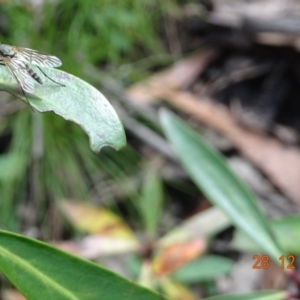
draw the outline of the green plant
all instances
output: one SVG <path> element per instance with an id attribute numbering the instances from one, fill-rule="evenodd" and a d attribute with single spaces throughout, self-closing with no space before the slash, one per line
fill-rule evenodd
<path id="1" fill-rule="evenodd" d="M 51 113 L 44 114 L 32 113 L 18 102 L 10 99 L 13 110 L 0 115 L 0 140 L 5 144 L 0 153 L 0 223 L 2 228 L 23 232 L 38 227 L 38 236 L 45 240 L 61 237 L 63 230 L 55 209 L 61 200 L 73 198 L 105 203 L 109 209 L 119 210 L 116 200 L 125 200 L 130 222 L 136 226 L 143 224 L 143 239 L 132 245 L 135 259 L 130 265 L 135 280 L 154 289 L 159 288 L 172 298 L 183 296 L 194 297 L 188 287 L 196 282 L 211 282 L 221 274 L 227 274 L 232 266 L 232 261 L 219 257 L 204 255 L 201 246 L 209 243 L 217 233 L 233 223 L 241 231 L 235 240 L 240 250 L 249 240 L 245 232 L 256 240 L 255 251 L 262 248 L 278 263 L 278 257 L 292 248 L 296 255 L 299 248 L 292 236 L 282 240 L 278 235 L 272 236 L 270 226 L 256 206 L 254 197 L 241 182 L 232 175 L 220 157 L 216 155 L 203 143 L 199 137 L 168 111 L 161 114 L 162 125 L 165 132 L 187 172 L 207 198 L 226 212 L 227 216 L 216 208 L 197 215 L 172 229 L 168 228 L 163 231 L 157 224 L 164 216 L 163 206 L 166 195 L 160 173 L 154 170 L 146 171 L 150 165 L 134 146 L 128 145 L 118 153 L 109 148 L 104 148 L 98 156 L 90 150 L 86 137 L 79 127 Z M 63 69 L 107 90 L 112 89 L 105 87 L 111 77 L 126 85 L 144 77 L 154 70 L 174 60 L 159 38 L 170 11 L 176 12 L 176 1 L 128 0 L 116 2 L 108 1 L 77 0 L 67 1 L 45 2 L 43 6 L 21 2 L 10 1 L 2 5 L 0 11 L 0 32 L 1 42 L 28 47 L 55 54 L 63 60 Z M 44 285 L 55 299 L 73 299 L 86 297 L 80 293 L 86 289 L 93 292 L 88 299 L 117 299 L 163 299 L 163 297 L 129 282 L 95 265 L 73 257 L 39 242 L 17 235 L 2 231 L 0 242 L 0 270 L 30 299 L 40 299 L 39 293 Z M 50 70 L 48 75 L 68 85 L 65 89 L 42 86 L 36 88 L 36 93 L 29 97 L 37 111 L 53 111 L 80 124 L 90 136 L 92 150 L 96 151 L 108 144 L 118 150 L 124 143 L 123 128 L 109 105 L 107 111 L 100 110 L 103 97 L 100 93 L 79 79 L 60 71 Z M 263 291 L 244 295 L 230 295 L 214 297 L 210 299 L 283 299 L 289 297 L 286 291 Z M 165 269 L 164 264 L 172 251 L 185 253 L 189 247 L 196 250 L 191 256 L 185 257 L 175 268 Z M 3 66 L 0 70 L 0 85 L 19 97 L 15 84 Z M 278 226 L 285 232 L 284 225 L 289 229 L 291 225 L 289 219 L 271 223 L 272 227 L 279 231 Z M 196 192 L 194 186 L 184 183 L 180 187 L 187 194 Z M 94 92 L 100 102 L 94 103 L 88 100 Z M 159 126 L 154 121 L 151 127 L 157 132 L 161 132 Z M 294 232 L 298 230 L 297 221 L 293 220 Z M 118 91 L 114 91 L 112 99 L 118 96 Z M 27 217 L 23 210 L 29 211 L 31 217 Z M 292 241 L 293 248 L 285 247 Z M 145 251 L 141 255 L 139 246 Z M 91 115 L 87 120 L 82 116 Z M 156 210 L 149 209 L 155 204 Z M 98 281 L 102 290 L 97 287 Z"/>
<path id="2" fill-rule="evenodd" d="M 125 299 L 131 299 L 160 300 L 167 299 L 144 288 L 140 287 L 97 265 L 70 255 L 49 246 L 43 243 L 26 238 L 19 235 L 1 231 L 0 236 L 1 243 L 0 248 L 0 269 L 28 299 L 55 299 L 59 300 L 72 299 L 105 299 L 112 300 L 120 298 Z"/>
<path id="3" fill-rule="evenodd" d="M 160 115 L 163 129 L 187 171 L 199 187 L 216 206 L 221 208 L 224 213 L 213 209 L 204 213 L 200 213 L 168 233 L 164 237 L 157 239 L 158 222 L 162 207 L 162 193 L 161 185 L 155 173 L 149 173 L 145 182 L 138 210 L 144 222 L 147 247 L 152 247 L 153 263 L 149 265 L 149 257 L 145 256 L 145 261 L 138 266 L 138 282 L 153 288 L 158 284 L 169 297 L 174 298 L 190 295 L 184 284 L 211 279 L 229 271 L 232 265 L 229 261 L 216 257 L 203 256 L 208 240 L 231 222 L 259 244 L 263 250 L 279 264 L 278 256 L 285 253 L 272 235 L 269 225 L 256 205 L 254 196 L 230 170 L 222 158 L 202 141 L 199 135 L 171 113 L 164 110 Z M 152 293 L 118 279 L 115 275 L 42 244 L 8 233 L 2 232 L 0 252 L 0 268 L 21 291 L 31 299 L 38 299 L 32 286 L 39 286 L 45 281 L 50 294 L 58 293 L 55 299 L 75 299 L 84 290 L 94 291 L 95 285 L 94 279 L 102 272 L 105 294 L 106 299 L 116 299 L 121 296 L 130 294 L 130 299 L 134 299 L 135 295 L 144 299 L 162 299 Z M 284 291 L 262 291 L 244 295 L 230 295 L 213 297 L 208 299 L 234 299 L 241 297 L 248 299 L 286 299 L 289 294 Z M 128 230 L 122 227 L 120 221 L 114 217 L 110 216 L 111 223 L 101 225 L 105 234 L 106 228 L 123 229 L 123 234 Z M 87 280 L 83 279 L 81 285 L 73 286 L 79 279 L 69 274 L 78 273 L 81 268 L 85 268 L 80 274 L 93 274 Z M 134 243 L 130 244 L 121 251 L 135 251 L 144 246 Z M 98 299 L 102 295 L 98 289 L 83 299 Z M 76 214 L 78 222 L 82 222 L 83 228 L 88 228 L 83 216 Z M 171 265 L 167 263 L 175 251 L 177 259 Z M 105 289 L 112 286 L 112 282 L 116 282 L 116 288 L 120 282 L 120 289 Z M 156 203 L 156 212 L 146 208 Z M 101 238 L 101 231 L 94 227 L 91 232 L 96 232 Z M 115 238 L 119 239 L 118 235 L 112 235 L 111 240 L 112 245 Z M 294 281 L 294 272 L 288 270 L 288 273 Z M 155 202 L 148 200 L 155 195 Z M 105 212 L 101 212 L 102 216 L 99 221 L 104 217 Z M 215 270 L 214 265 L 218 265 L 219 270 Z M 22 271 L 27 275 L 25 280 Z M 202 259 L 196 257 L 202 254 Z M 179 252 L 183 257 L 178 258 Z M 66 271 L 60 273 L 61 268 Z"/>
<path id="4" fill-rule="evenodd" d="M 132 192 L 122 183 L 124 179 L 131 178 L 135 181 L 134 175 L 138 173 L 138 163 L 143 161 L 143 157 L 129 145 L 117 154 L 111 149 L 105 149 L 98 156 L 91 152 L 84 133 L 74 124 L 66 122 L 53 113 L 40 115 L 32 114 L 19 103 L 15 102 L 10 105 L 15 107 L 12 113 L 6 113 L 1 120 L 0 139 L 6 147 L 0 152 L 0 161 L 6 169 L 2 168 L 0 173 L 1 199 L 2 205 L 1 214 L 4 216 L 1 221 L 3 227 L 15 231 L 25 230 L 36 225 L 41 228 L 41 236 L 47 240 L 53 234 L 49 228 L 44 229 L 38 225 L 40 220 L 52 219 L 54 212 L 49 209 L 50 204 L 63 197 L 80 199 L 101 198 L 107 203 L 115 201 L 114 195 L 107 187 L 104 195 L 100 187 L 105 184 L 100 181 L 109 182 L 114 189 L 118 189 L 120 197 L 132 199 Z M 62 69 L 83 79 L 97 86 L 105 84 L 108 76 L 129 83 L 149 74 L 153 66 L 172 61 L 158 38 L 156 24 L 169 7 L 173 7 L 172 1 L 162 2 L 132 0 L 120 1 L 116 4 L 110 1 L 93 1 L 77 0 L 71 2 L 67 1 L 47 2 L 40 6 L 26 2 L 11 1 L 1 5 L 0 42 L 8 44 L 32 48 L 59 56 L 63 63 Z M 44 101 L 33 100 L 40 111 L 55 110 L 59 113 L 67 103 L 63 98 L 56 99 L 51 85 L 50 90 L 44 87 L 35 90 Z M 28 206 L 36 212 L 35 217 L 25 221 L 17 215 L 15 206 Z M 12 80 L 4 74 L 2 87 L 14 89 Z M 58 81 L 69 81 L 63 73 L 56 73 Z M 78 95 L 75 102 L 87 104 L 86 99 Z M 63 153 L 67 154 L 64 159 L 61 159 Z M 94 187 L 93 195 L 90 187 Z M 69 89 L 64 89 L 67 94 Z M 7 174 L 4 170 L 9 170 Z"/>

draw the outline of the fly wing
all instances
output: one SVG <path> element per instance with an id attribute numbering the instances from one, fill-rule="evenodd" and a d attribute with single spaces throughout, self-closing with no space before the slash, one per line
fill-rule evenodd
<path id="1" fill-rule="evenodd" d="M 62 65 L 62 63 L 60 59 L 55 56 L 54 56 L 41 52 L 27 48 L 18 47 L 14 46 L 13 48 L 14 50 L 17 54 L 16 55 L 18 59 L 38 66 L 45 67 L 58 67 Z"/>
<path id="2" fill-rule="evenodd" d="M 22 92 L 33 93 L 34 91 L 34 82 L 31 76 L 30 75 L 27 71 L 26 66 L 24 62 L 13 58 L 7 57 L 2 57 L 2 61 L 8 68 L 20 86 L 22 90 Z"/>

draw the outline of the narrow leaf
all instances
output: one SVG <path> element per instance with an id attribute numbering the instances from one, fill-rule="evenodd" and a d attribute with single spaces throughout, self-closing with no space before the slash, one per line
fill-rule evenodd
<path id="1" fill-rule="evenodd" d="M 234 225 L 241 229 L 255 241 L 278 263 L 278 258 L 283 254 L 272 235 L 265 218 L 261 212 L 256 203 L 255 197 L 242 182 L 229 168 L 226 162 L 222 156 L 210 148 L 207 144 L 203 142 L 198 133 L 193 130 L 172 113 L 167 110 L 163 110 L 159 113 L 164 132 L 172 145 L 182 164 L 191 177 L 208 199 L 223 210 L 229 217 Z"/>
<path id="2" fill-rule="evenodd" d="M 165 247 L 172 244 L 185 241 L 192 239 L 201 237 L 205 237 L 209 238 L 223 230 L 231 225 L 230 221 L 227 216 L 217 207 L 212 207 L 196 214 L 177 226 L 160 239 L 156 244 L 160 247 Z"/>
<path id="3" fill-rule="evenodd" d="M 232 260 L 224 257 L 213 255 L 206 255 L 199 258 L 185 265 L 181 268 L 172 274 L 172 278 L 183 283 L 198 283 L 202 281 L 207 281 L 215 279 L 216 277 L 228 274 L 231 270 L 234 264 Z"/>
<path id="4" fill-rule="evenodd" d="M 161 180 L 156 172 L 152 170 L 150 170 L 146 177 L 142 190 L 141 198 L 139 202 L 139 206 L 140 210 L 144 223 L 146 231 L 151 237 L 155 236 L 159 218 L 161 213 L 163 200 L 163 192 Z"/>
<path id="5" fill-rule="evenodd" d="M 286 253 L 292 253 L 295 255 L 300 255 L 300 215 L 293 215 L 284 217 L 278 219 L 270 220 L 270 225 L 279 243 Z M 235 232 L 234 237 L 231 243 L 233 247 L 242 251 L 247 252 L 258 253 L 263 251 L 263 248 L 255 243 L 239 230 Z"/>

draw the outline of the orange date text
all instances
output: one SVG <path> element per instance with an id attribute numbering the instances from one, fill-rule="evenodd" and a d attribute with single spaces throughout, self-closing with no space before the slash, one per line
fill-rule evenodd
<path id="1" fill-rule="evenodd" d="M 252 267 L 254 269 L 268 269 L 270 266 L 270 259 L 268 255 L 254 255 L 252 259 L 256 261 Z M 284 269 L 295 269 L 294 262 L 295 264 L 295 256 L 293 255 L 288 255 L 287 257 L 287 261 L 289 262 L 286 266 L 285 262 L 286 264 L 285 256 L 283 255 L 282 254 L 279 258 L 281 268 Z"/>

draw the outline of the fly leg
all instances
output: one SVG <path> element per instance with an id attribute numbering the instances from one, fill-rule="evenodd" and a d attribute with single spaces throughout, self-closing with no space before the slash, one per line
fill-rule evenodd
<path id="1" fill-rule="evenodd" d="M 58 82 L 57 82 L 51 78 L 47 75 L 46 76 L 45 72 L 43 72 L 41 68 L 38 66 L 36 67 L 41 71 L 43 75 L 53 82 L 61 86 L 65 87 L 65 85 Z"/>

